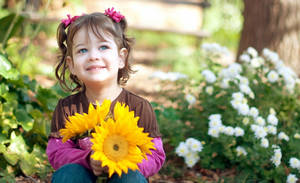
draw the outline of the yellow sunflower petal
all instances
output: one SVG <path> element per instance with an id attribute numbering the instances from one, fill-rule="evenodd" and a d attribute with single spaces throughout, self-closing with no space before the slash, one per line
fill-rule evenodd
<path id="1" fill-rule="evenodd" d="M 138 170 L 137 164 L 142 162 L 143 159 L 146 158 L 146 154 L 151 153 L 150 149 L 155 149 L 153 143 L 151 142 L 152 138 L 148 136 L 150 134 L 142 132 L 145 130 L 142 128 L 138 127 L 137 123 L 140 117 L 135 117 L 133 111 L 129 111 L 129 107 L 124 104 L 117 102 L 114 108 L 114 116 L 107 119 L 101 122 L 101 126 L 95 127 L 95 133 L 92 133 L 92 137 L 91 142 L 93 143 L 92 148 L 95 152 L 92 157 L 93 158 L 102 162 L 102 166 L 107 166 L 109 170 L 109 178 L 116 172 L 120 177 L 123 172 L 128 172 L 128 169 Z M 100 111 L 100 108 L 97 108 L 97 111 Z"/>
<path id="2" fill-rule="evenodd" d="M 101 107 L 98 102 L 96 108 L 91 104 L 89 105 L 88 114 L 84 113 L 82 114 L 76 113 L 72 116 L 69 116 L 68 120 L 66 121 L 65 128 L 64 128 L 59 131 L 61 135 L 63 138 L 63 142 L 65 142 L 69 139 L 76 136 L 91 130 L 93 129 L 103 121 L 106 117 L 110 109 L 111 102 L 109 100 L 105 100 L 102 104 Z"/>

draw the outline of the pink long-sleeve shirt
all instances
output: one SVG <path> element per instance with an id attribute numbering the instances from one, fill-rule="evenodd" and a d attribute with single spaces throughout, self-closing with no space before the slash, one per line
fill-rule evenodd
<path id="1" fill-rule="evenodd" d="M 74 143 L 73 141 L 69 140 L 67 142 L 63 143 L 61 138 L 49 138 L 48 145 L 46 151 L 49 161 L 52 166 L 55 170 L 59 169 L 62 166 L 66 164 L 73 163 L 80 164 L 86 168 L 91 170 L 89 163 L 89 158 L 91 151 L 91 145 L 89 139 L 85 139 L 84 141 L 79 142 L 79 144 Z M 143 160 L 138 166 L 142 174 L 147 178 L 153 175 L 159 171 L 163 164 L 165 160 L 165 154 L 162 141 L 160 137 L 155 137 L 152 141 L 156 150 L 151 150 L 152 155 L 147 155 L 148 160 Z"/>

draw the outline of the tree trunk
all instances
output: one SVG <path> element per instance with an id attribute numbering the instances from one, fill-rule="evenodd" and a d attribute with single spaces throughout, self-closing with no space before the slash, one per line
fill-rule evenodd
<path id="1" fill-rule="evenodd" d="M 288 65 L 296 72 L 300 75 L 300 0 L 244 0 L 244 22 L 238 52 L 238 56 L 245 50 L 250 46 L 255 48 L 257 51 L 261 52 L 263 48 L 268 48 L 278 53 L 281 59 Z"/>

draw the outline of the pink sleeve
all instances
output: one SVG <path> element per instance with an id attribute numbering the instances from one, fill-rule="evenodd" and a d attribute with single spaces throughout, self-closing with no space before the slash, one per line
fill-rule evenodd
<path id="1" fill-rule="evenodd" d="M 152 155 L 147 155 L 148 160 L 143 159 L 142 163 L 138 164 L 138 166 L 140 170 L 141 173 L 147 178 L 153 175 L 159 171 L 163 164 L 165 160 L 165 154 L 162 141 L 160 137 L 157 137 L 152 140 L 152 142 L 153 142 L 156 149 L 157 150 L 152 150 L 151 149 Z"/>
<path id="2" fill-rule="evenodd" d="M 66 164 L 72 163 L 79 164 L 89 169 L 92 169 L 89 165 L 89 155 L 91 151 L 92 150 L 86 149 L 88 150 L 79 149 L 78 147 L 73 141 L 69 140 L 63 144 L 60 138 L 50 138 L 47 146 L 46 153 L 48 157 L 48 159 L 50 163 L 55 170 L 59 169 L 62 166 Z"/>

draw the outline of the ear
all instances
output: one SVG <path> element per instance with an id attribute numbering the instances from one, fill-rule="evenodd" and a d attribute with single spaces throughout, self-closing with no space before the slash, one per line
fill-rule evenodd
<path id="1" fill-rule="evenodd" d="M 69 69 L 71 73 L 71 74 L 75 75 L 74 72 L 74 67 L 72 58 L 69 56 L 66 57 L 66 62 Z"/>
<path id="2" fill-rule="evenodd" d="M 128 53 L 128 50 L 126 48 L 122 48 L 120 51 L 119 57 L 120 59 L 119 65 L 119 69 L 121 69 L 125 67 L 125 64 Z"/>

